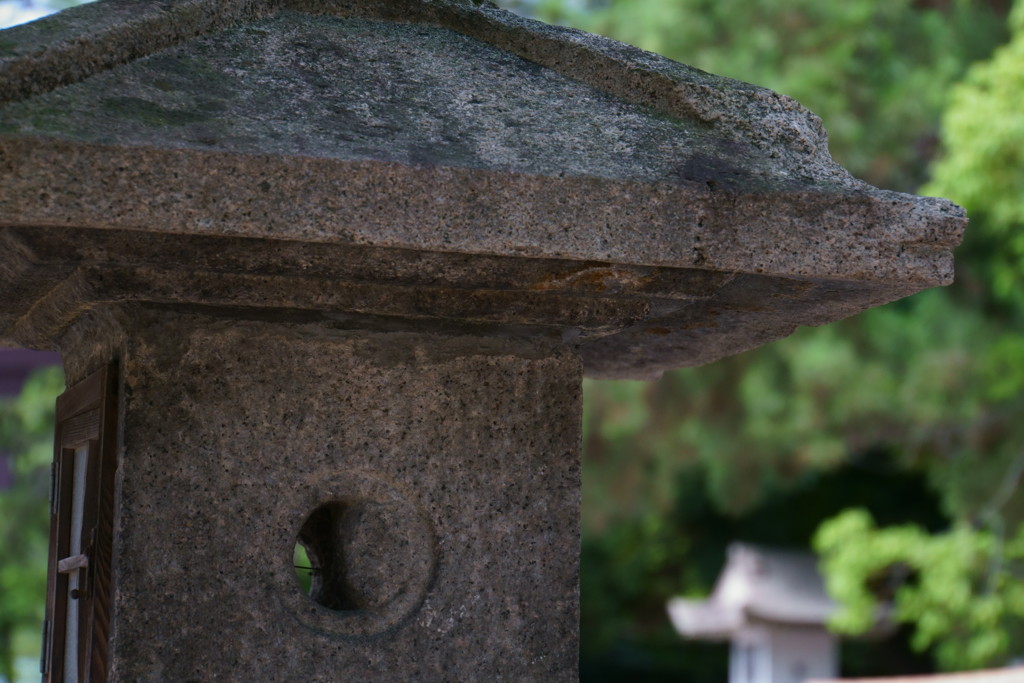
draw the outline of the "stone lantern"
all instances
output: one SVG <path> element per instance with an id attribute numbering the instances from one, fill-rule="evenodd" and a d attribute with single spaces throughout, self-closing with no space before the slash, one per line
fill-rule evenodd
<path id="1" fill-rule="evenodd" d="M 0 33 L 0 345 L 61 351 L 70 388 L 58 404 L 45 680 L 571 680 L 577 678 L 580 410 L 581 378 L 654 378 L 666 369 L 705 363 L 948 281 L 965 214 L 949 202 L 876 190 L 852 178 L 831 160 L 820 121 L 787 97 L 697 70 L 610 40 L 521 18 L 491 6 L 452 0 L 106 0 Z M 292 552 L 304 552 L 313 581 L 300 589 Z"/>
<path id="2" fill-rule="evenodd" d="M 685 638 L 712 641 L 730 641 L 729 683 L 803 683 L 811 678 L 834 677 L 839 671 L 838 638 L 826 628 L 828 620 L 838 607 L 827 595 L 823 579 L 817 568 L 817 557 L 810 553 L 788 551 L 735 542 L 729 545 L 726 562 L 708 599 L 671 598 L 667 605 L 668 615 L 676 631 Z M 877 632 L 887 630 L 881 621 Z"/>

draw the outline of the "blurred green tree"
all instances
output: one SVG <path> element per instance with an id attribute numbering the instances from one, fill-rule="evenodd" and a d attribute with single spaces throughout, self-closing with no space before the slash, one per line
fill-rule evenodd
<path id="1" fill-rule="evenodd" d="M 934 645 L 938 661 L 945 669 L 956 670 L 1002 664 L 1024 644 L 1024 582 L 1020 578 L 1024 569 L 1024 526 L 1018 526 L 1016 536 L 1008 542 L 995 531 L 980 530 L 962 521 L 943 533 L 930 534 L 914 524 L 877 528 L 870 514 L 861 509 L 850 509 L 822 524 L 814 543 L 826 558 L 824 565 L 830 591 L 844 607 L 832 620 L 832 626 L 841 632 L 856 634 L 868 631 L 891 605 L 891 618 L 914 625 L 913 645 L 920 650 Z"/>
<path id="2" fill-rule="evenodd" d="M 1024 249 L 1015 252 L 1003 243 L 1019 237 L 1021 189 L 1021 103 L 1004 92 L 1021 78 L 1023 60 L 997 53 L 990 65 L 967 69 L 1007 38 L 1006 3 L 963 0 L 857 0 L 839 5 L 802 0 L 611 0 L 599 3 L 544 0 L 539 5 L 543 17 L 618 38 L 707 70 L 776 89 L 795 97 L 823 118 L 836 160 L 875 185 L 906 191 L 919 191 L 936 153 L 944 107 L 946 155 L 927 191 L 962 201 L 973 216 L 966 243 L 957 253 L 957 285 L 917 296 L 818 330 L 802 330 L 780 342 L 703 368 L 674 371 L 655 384 L 587 382 L 585 396 L 583 623 L 584 659 L 629 644 L 635 671 L 654 666 L 669 637 L 661 609 L 671 593 L 698 595 L 708 591 L 730 539 L 809 546 L 815 525 L 845 508 L 868 507 L 883 525 L 917 524 L 920 548 L 936 547 L 969 529 L 1012 536 L 1024 516 L 1015 476 L 1024 436 L 1024 347 L 1020 324 L 1024 306 L 1013 297 Z M 887 499 L 889 483 L 850 489 L 853 478 L 877 467 L 930 484 L 894 507 Z M 933 628 L 929 637 L 917 635 L 913 643 L 922 648 L 936 643 L 941 663 L 950 667 L 968 661 L 944 648 L 941 634 Z M 971 662 L 998 662 L 1010 650 L 993 648 L 991 637 Z M 824 487 L 833 499 L 807 509 L 808 492 Z M 863 530 L 864 547 L 889 531 L 870 527 Z M 1001 617 L 997 621 L 1008 644 L 1014 626 Z M 697 522 L 720 533 L 715 543 L 699 530 Z M 887 672 L 849 669 L 847 674 Z M 986 545 L 981 533 L 971 542 Z"/>
<path id="3" fill-rule="evenodd" d="M 0 441 L 8 459 L 13 481 L 10 487 L 0 492 L 0 675 L 7 681 L 15 680 L 15 656 L 30 654 L 16 651 L 16 639 L 22 637 L 26 643 L 37 643 L 44 610 L 49 517 L 45 503 L 48 494 L 50 466 L 53 456 L 53 426 L 55 399 L 63 387 L 63 375 L 59 368 L 48 368 L 32 374 L 17 398 L 0 400 Z"/>
<path id="4" fill-rule="evenodd" d="M 968 209 L 973 222 L 965 243 L 967 275 L 974 285 L 990 292 L 997 303 L 1011 310 L 998 312 L 1004 315 L 1024 309 L 1024 289 L 1020 285 L 1024 264 L 1024 98 L 1024 5 L 1018 1 L 1009 17 L 1013 35 L 1009 43 L 998 49 L 991 59 L 975 65 L 951 93 L 949 106 L 943 120 L 944 156 L 936 166 L 933 180 L 925 190 L 950 196 Z M 1002 395 L 1013 393 L 1024 384 L 1024 359 L 1017 358 L 1016 367 L 1003 366 L 995 372 L 1004 379 L 991 387 Z"/>
<path id="5" fill-rule="evenodd" d="M 960 284 L 949 312 L 963 315 L 955 306 L 983 311 L 987 324 L 982 335 L 972 335 L 965 361 L 975 380 L 958 429 L 943 436 L 952 448 L 931 447 L 940 453 L 929 469 L 957 523 L 945 533 L 929 535 L 913 525 L 878 529 L 862 510 L 850 510 L 823 525 L 815 543 L 825 556 L 830 585 L 845 607 L 834 623 L 842 632 L 861 633 L 880 606 L 880 598 L 867 590 L 873 579 L 900 565 L 911 569 L 915 580 L 900 584 L 894 595 L 895 618 L 915 624 L 914 642 L 920 649 L 934 644 L 941 663 L 948 668 L 980 667 L 1004 662 L 1010 655 L 1024 653 L 1024 500 L 1017 494 L 1024 471 L 1024 430 L 1019 417 L 1024 409 L 1024 291 L 1019 284 L 1024 280 L 1024 1 L 1018 0 L 1010 17 L 1013 38 L 988 60 L 975 65 L 952 91 L 942 128 L 943 155 L 926 191 L 951 197 L 966 207 L 973 219 L 960 255 Z M 951 325 L 963 318 L 950 318 Z"/>

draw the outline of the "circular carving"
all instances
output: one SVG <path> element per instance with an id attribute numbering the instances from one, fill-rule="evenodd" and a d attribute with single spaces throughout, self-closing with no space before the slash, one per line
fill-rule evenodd
<path id="1" fill-rule="evenodd" d="M 291 545 L 281 555 L 286 562 L 280 574 L 289 578 L 289 590 L 283 591 L 284 604 L 304 626 L 335 635 L 361 637 L 381 633 L 401 621 L 420 606 L 433 576 L 435 561 L 433 534 L 428 520 L 401 492 L 387 482 L 367 474 L 350 472 L 311 482 L 302 497 L 301 513 L 292 514 L 295 531 L 291 541 L 303 547 L 310 563 L 311 580 L 308 595 L 299 588 L 292 565 L 293 549 Z"/>

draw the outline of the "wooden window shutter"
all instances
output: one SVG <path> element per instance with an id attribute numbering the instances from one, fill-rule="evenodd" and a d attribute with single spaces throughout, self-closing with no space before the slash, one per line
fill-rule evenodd
<path id="1" fill-rule="evenodd" d="M 115 474 L 117 463 L 117 387 L 116 366 L 110 365 L 68 389 L 56 401 L 55 451 L 50 492 L 50 532 L 46 616 L 43 627 L 42 674 L 43 683 L 98 682 L 107 680 Z"/>

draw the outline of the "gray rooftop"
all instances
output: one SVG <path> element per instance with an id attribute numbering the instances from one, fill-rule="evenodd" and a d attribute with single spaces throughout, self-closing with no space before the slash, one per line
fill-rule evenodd
<path id="1" fill-rule="evenodd" d="M 688 637 L 714 640 L 727 639 L 747 625 L 762 623 L 823 627 L 837 606 L 827 595 L 814 554 L 765 548 L 743 543 L 732 543 L 729 548 L 727 561 L 709 598 L 705 600 L 672 599 L 667 606 L 672 624 L 680 634 Z"/>
<path id="2" fill-rule="evenodd" d="M 948 202 L 877 190 L 853 178 L 831 160 L 821 122 L 792 99 L 751 85 L 721 78 L 607 39 L 531 21 L 492 7 L 451 0 L 174 0 L 106 0 L 0 33 L 0 301 L 0 342 L 50 349 L 80 314 L 99 305 L 125 302 L 303 313 L 350 325 L 484 328 L 511 334 L 551 334 L 579 343 L 588 374 L 601 377 L 649 377 L 674 367 L 704 363 L 787 335 L 798 325 L 828 322 L 952 279 L 952 255 L 966 222 L 962 209 Z"/>

